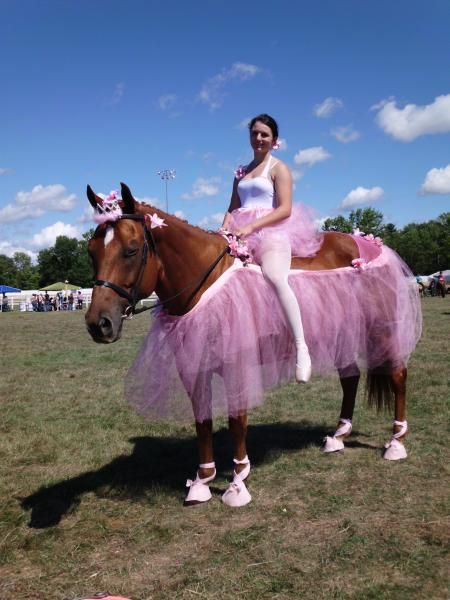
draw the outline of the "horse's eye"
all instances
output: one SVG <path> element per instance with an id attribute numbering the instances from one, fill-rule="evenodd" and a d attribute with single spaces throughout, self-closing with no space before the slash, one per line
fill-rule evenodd
<path id="1" fill-rule="evenodd" d="M 124 256 L 127 257 L 132 257 L 136 255 L 138 251 L 138 249 L 137 248 L 133 249 L 134 248 L 130 248 L 125 250 L 124 251 Z"/>

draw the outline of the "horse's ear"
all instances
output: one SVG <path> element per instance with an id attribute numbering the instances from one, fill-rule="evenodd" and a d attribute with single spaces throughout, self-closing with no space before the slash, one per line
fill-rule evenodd
<path id="1" fill-rule="evenodd" d="M 126 184 L 121 182 L 121 196 L 124 206 L 124 213 L 129 214 L 133 214 L 135 211 L 135 201 L 129 188 Z"/>
<path id="2" fill-rule="evenodd" d="M 91 185 L 87 185 L 87 196 L 91 205 L 94 209 L 97 209 L 98 204 L 98 200 L 97 197 L 90 186 Z"/>

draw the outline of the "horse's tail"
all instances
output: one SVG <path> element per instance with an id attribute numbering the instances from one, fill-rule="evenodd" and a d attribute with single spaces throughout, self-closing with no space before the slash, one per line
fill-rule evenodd
<path id="1" fill-rule="evenodd" d="M 390 373 L 377 371 L 370 371 L 367 373 L 366 386 L 366 395 L 368 403 L 370 407 L 376 407 L 378 413 L 383 409 L 387 411 L 392 411 L 394 395 Z"/>

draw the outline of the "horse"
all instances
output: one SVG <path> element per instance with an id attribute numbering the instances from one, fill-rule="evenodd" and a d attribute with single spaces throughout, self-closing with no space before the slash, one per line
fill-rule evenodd
<path id="1" fill-rule="evenodd" d="M 95 280 L 91 303 L 85 317 L 88 332 L 96 343 L 113 343 L 119 339 L 124 321 L 134 313 L 138 301 L 156 292 L 159 308 L 142 355 L 136 359 L 131 376 L 127 377 L 128 396 L 139 411 L 146 415 L 148 396 L 161 400 L 155 410 L 165 410 L 175 396 L 175 388 L 168 388 L 169 366 L 173 364 L 173 378 L 178 374 L 194 420 L 198 444 L 199 466 L 195 481 L 188 480 L 189 491 L 184 503 L 188 506 L 208 501 L 211 497 L 208 485 L 215 475 L 212 429 L 213 424 L 212 399 L 219 389 L 227 416 L 234 454 L 234 478 L 222 499 L 228 506 L 241 506 L 252 500 L 244 483 L 250 469 L 246 441 L 249 408 L 260 403 L 264 391 L 293 378 L 293 342 L 280 314 L 275 330 L 267 326 L 267 311 L 275 312 L 277 307 L 270 285 L 263 279 L 257 266 L 245 266 L 231 254 L 229 242 L 217 232 L 206 231 L 150 205 L 136 201 L 127 185 L 121 183 L 121 197 L 112 208 L 87 185 L 87 197 L 96 214 L 102 216 L 93 236 L 88 243 L 88 251 L 93 263 Z M 330 298 L 327 294 L 318 320 L 323 322 L 324 331 L 309 330 L 307 318 L 305 333 L 315 338 L 311 344 L 313 369 L 319 373 L 326 368 L 337 368 L 342 390 L 342 403 L 335 434 L 325 437 L 324 452 L 340 452 L 352 430 L 352 420 L 361 368 L 353 354 L 343 352 L 352 343 L 364 346 L 367 374 L 367 393 L 369 404 L 381 409 L 394 407 L 393 434 L 384 451 L 385 460 L 405 459 L 407 361 L 421 333 L 421 316 L 417 290 L 409 283 L 406 266 L 392 272 L 390 250 L 347 234 L 332 231 L 323 233 L 323 243 L 314 257 L 292 257 L 291 272 L 293 280 L 301 279 L 299 298 L 306 313 L 316 310 L 327 287 L 335 294 Z M 225 361 L 223 353 L 232 352 L 236 334 L 246 340 L 246 353 Z M 381 262 L 379 279 L 361 257 L 363 247 Z M 238 295 L 235 324 L 229 324 L 220 311 Z M 389 275 L 402 286 L 403 298 L 394 290 L 386 296 L 385 281 Z M 204 370 L 195 357 L 200 351 L 214 357 L 214 366 Z M 353 316 L 362 323 L 357 342 L 350 336 L 348 323 Z M 315 291 L 317 300 L 305 301 L 310 289 Z M 245 324 L 254 321 L 256 340 Z M 369 317 L 363 316 L 367 306 L 375 306 Z M 324 337 L 320 355 L 314 353 Z M 137 384 L 136 372 L 146 381 Z M 333 317 L 333 305 L 342 317 Z M 284 357 L 275 365 L 274 355 Z M 204 335 L 201 327 L 210 327 Z M 397 335 L 399 327 L 403 327 L 402 335 Z M 252 303 L 251 293 L 258 294 Z M 403 333 L 411 336 L 404 342 Z"/>

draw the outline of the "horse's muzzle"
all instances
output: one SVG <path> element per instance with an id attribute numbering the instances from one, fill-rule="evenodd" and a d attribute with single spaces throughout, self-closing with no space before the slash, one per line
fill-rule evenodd
<path id="1" fill-rule="evenodd" d="M 87 328 L 89 333 L 94 341 L 98 343 L 112 343 L 120 339 L 122 326 L 122 320 L 116 325 L 111 317 L 106 314 L 100 314 L 96 319 L 91 318 L 88 311 L 85 317 Z"/>

